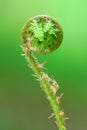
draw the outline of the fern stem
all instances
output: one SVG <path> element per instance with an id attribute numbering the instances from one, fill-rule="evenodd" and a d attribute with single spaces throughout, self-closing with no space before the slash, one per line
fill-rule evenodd
<path id="1" fill-rule="evenodd" d="M 59 129 L 60 130 L 66 130 L 65 122 L 64 113 L 61 109 L 60 106 L 59 97 L 57 100 L 56 94 L 55 92 L 57 91 L 57 87 L 58 85 L 55 80 L 52 80 L 52 79 L 48 77 L 48 75 L 43 72 L 43 68 L 41 68 L 39 63 L 38 61 L 31 51 L 29 51 L 27 47 L 22 45 L 21 47 L 22 47 L 24 54 L 25 58 L 27 61 L 30 68 L 32 68 L 32 69 L 34 72 L 40 83 L 42 89 L 46 95 L 48 100 L 49 100 L 50 103 L 54 113 L 56 121 L 57 126 Z"/>

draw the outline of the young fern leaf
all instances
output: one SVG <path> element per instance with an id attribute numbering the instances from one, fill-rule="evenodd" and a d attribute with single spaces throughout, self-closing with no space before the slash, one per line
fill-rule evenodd
<path id="1" fill-rule="evenodd" d="M 43 71 L 43 63 L 42 65 L 40 64 L 39 63 L 37 59 L 34 55 L 33 52 L 35 52 L 39 54 L 48 54 L 56 50 L 60 45 L 62 41 L 63 36 L 63 32 L 61 26 L 54 20 L 50 17 L 46 15 L 40 15 L 35 17 L 34 17 L 28 20 L 26 24 L 24 25 L 22 33 L 22 40 L 23 44 L 21 46 L 23 50 L 26 61 L 27 60 L 29 67 L 33 70 L 35 74 L 34 74 L 36 78 L 37 78 L 40 83 L 40 85 L 44 93 L 46 94 L 47 98 L 49 101 L 53 110 L 53 114 L 51 115 L 54 115 L 56 120 L 57 128 L 58 126 L 59 130 L 66 130 L 65 121 L 64 112 L 61 110 L 60 105 L 60 97 L 56 97 L 56 93 L 59 88 L 59 87 L 56 81 L 52 79 L 46 74 Z"/>

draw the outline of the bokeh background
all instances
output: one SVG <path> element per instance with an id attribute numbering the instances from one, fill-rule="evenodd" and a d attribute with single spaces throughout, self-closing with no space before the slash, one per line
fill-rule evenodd
<path id="1" fill-rule="evenodd" d="M 48 101 L 47 101 L 45 96 L 41 90 L 38 83 L 32 75 L 34 73 L 27 67 L 27 63 L 24 58 L 20 55 L 22 51 L 20 47 L 21 41 L 21 31 L 24 24 L 30 17 L 40 14 L 45 14 L 50 16 L 57 20 L 61 25 L 63 29 L 64 33 L 64 38 L 62 44 L 58 50 L 51 54 L 44 56 L 38 56 L 41 63 L 47 60 L 45 71 L 52 77 L 56 79 L 59 84 L 61 89 L 60 89 L 59 93 L 63 92 L 64 95 L 61 101 L 61 108 L 65 111 L 65 115 L 69 117 L 69 121 L 66 121 L 67 125 L 67 130 L 87 130 L 87 1 L 85 0 L 42 0 L 44 1 L 38 0 L 0 0 L 0 130 L 57 130 L 55 123 L 54 124 L 55 119 L 53 118 L 48 120 L 48 118 L 52 112 Z"/>

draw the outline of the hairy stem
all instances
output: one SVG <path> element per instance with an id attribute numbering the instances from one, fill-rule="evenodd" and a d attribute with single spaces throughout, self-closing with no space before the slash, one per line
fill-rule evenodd
<path id="1" fill-rule="evenodd" d="M 57 126 L 59 129 L 60 130 L 66 130 L 65 122 L 64 113 L 61 109 L 60 106 L 60 97 L 56 97 L 56 92 L 58 88 L 58 85 L 55 80 L 54 80 L 49 77 L 48 76 L 48 75 L 43 72 L 43 66 L 42 68 L 41 64 L 38 63 L 38 61 L 34 56 L 31 51 L 29 51 L 27 47 L 22 45 L 22 47 L 24 54 L 25 58 L 27 61 L 30 68 L 32 68 L 33 72 L 34 70 L 35 75 L 39 81 L 40 83 L 40 85 L 45 94 L 46 94 L 47 98 L 49 101 L 53 110 L 55 117 Z"/>

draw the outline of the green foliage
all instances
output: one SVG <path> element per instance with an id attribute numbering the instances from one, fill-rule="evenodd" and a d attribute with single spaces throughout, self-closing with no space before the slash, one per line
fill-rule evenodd
<path id="1" fill-rule="evenodd" d="M 38 52 L 36 53 L 46 54 L 50 53 L 57 49 L 61 43 L 63 36 L 62 27 L 61 29 L 60 25 L 51 18 L 47 16 L 43 15 L 39 16 L 37 16 L 29 20 L 27 24 L 25 26 L 23 32 L 23 40 L 25 44 L 26 42 L 26 40 L 29 46 L 30 47 L 31 47 L 33 51 Z M 27 41 L 27 39 L 30 39 L 30 41 Z"/>

